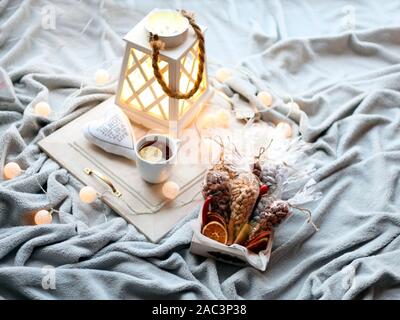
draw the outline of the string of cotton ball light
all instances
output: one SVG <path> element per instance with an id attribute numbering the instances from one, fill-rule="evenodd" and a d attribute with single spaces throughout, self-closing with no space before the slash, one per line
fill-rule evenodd
<path id="1" fill-rule="evenodd" d="M 300 110 L 300 106 L 296 103 L 291 95 L 287 92 L 283 90 L 279 90 L 275 88 L 269 84 L 268 88 L 272 93 L 272 94 L 284 99 L 287 106 L 288 104 L 289 110 Z M 265 84 L 261 82 L 257 76 L 252 72 L 246 68 L 245 68 L 241 66 L 237 66 L 236 70 L 246 76 L 251 77 L 252 81 L 256 83 L 258 87 L 263 87 L 266 85 Z"/>
<path id="2" fill-rule="evenodd" d="M 24 171 L 25 170 L 22 170 L 18 163 L 14 162 L 8 162 L 3 168 L 3 175 L 6 180 L 10 180 L 15 178 L 21 175 Z"/>
<path id="3" fill-rule="evenodd" d="M 39 101 L 34 105 L 33 110 L 35 115 L 40 117 L 47 118 L 53 113 L 53 111 L 50 105 L 47 101 Z M 104 86 L 112 82 L 112 78 L 110 74 L 106 69 L 100 68 L 95 72 L 94 77 L 94 81 L 97 86 Z M 82 79 L 81 83 L 80 88 L 75 91 L 64 100 L 64 106 L 68 100 L 75 97 L 81 93 L 84 87 Z"/>
<path id="4" fill-rule="evenodd" d="M 292 96 L 286 93 L 278 92 L 279 91 L 271 87 L 273 86 L 268 86 L 269 90 L 278 97 L 284 97 L 285 103 L 288 107 L 288 113 L 284 116 L 288 118 L 293 111 L 299 111 L 300 109 L 299 105 L 295 102 Z M 275 127 L 276 131 L 276 135 L 285 138 L 290 138 L 292 135 L 292 127 L 288 123 L 284 122 L 280 122 Z M 263 105 L 267 107 L 271 107 L 273 102 L 273 97 L 270 92 L 266 91 L 259 91 L 257 94 L 257 98 L 261 101 Z M 219 82 L 223 83 L 233 75 L 232 71 L 226 68 L 219 68 L 216 73 L 216 78 Z M 236 70 L 251 79 L 256 83 L 258 87 L 263 87 L 263 86 L 255 75 L 251 73 L 251 71 L 245 68 L 238 66 Z M 226 100 L 230 98 L 226 96 Z M 252 123 L 251 119 L 248 121 Z"/>
<path id="5" fill-rule="evenodd" d="M 96 70 L 93 77 L 94 83 L 98 86 L 103 86 L 109 84 L 113 79 L 106 67 L 106 65 L 111 66 L 114 62 L 119 64 L 120 60 L 119 57 L 111 60 L 110 59 L 102 63 L 97 71 Z M 58 39 L 58 45 L 54 47 L 54 44 L 44 40 L 39 37 L 29 37 L 27 41 L 38 42 L 42 46 L 48 47 L 46 52 L 57 57 L 57 53 L 62 47 L 67 47 L 73 51 L 77 44 L 70 41 L 63 41 L 62 39 Z M 48 118 L 52 112 L 52 109 L 49 103 L 45 101 L 39 101 L 34 107 L 34 114 L 44 118 Z M 104 25 L 101 20 L 103 19 L 101 15 L 93 14 L 87 14 L 87 21 L 79 32 L 81 36 L 85 34 L 89 28 L 90 24 L 95 20 L 99 20 L 100 25 Z M 61 22 L 62 19 L 65 23 L 70 18 L 71 12 L 66 12 L 61 15 L 57 16 L 57 23 Z M 40 15 L 43 13 L 40 9 L 33 6 L 29 9 Z M 6 40 L 9 41 L 19 40 L 18 37 L 11 38 L 11 37 Z M 72 94 L 79 94 L 82 88 L 82 84 L 80 88 Z M 100 11 L 104 6 L 104 1 L 100 1 Z M 49 14 L 52 15 L 57 13 L 50 10 Z M 47 26 L 50 28 L 56 27 L 51 25 Z M 9 7 L 5 10 L 9 10 L 13 7 Z M 51 19 L 47 22 L 51 23 Z M 103 32 L 100 29 L 99 32 Z M 86 12 L 85 10 L 81 12 Z M 49 8 L 52 9 L 56 8 Z"/>
<path id="6" fill-rule="evenodd" d="M 28 223 L 37 225 L 44 224 L 50 224 L 52 221 L 52 216 L 53 212 L 61 213 L 62 212 L 53 208 L 47 209 L 41 209 L 37 211 L 30 213 L 27 221 Z M 25 172 L 18 163 L 14 162 L 7 162 L 3 168 L 3 175 L 6 180 L 10 180 L 15 178 L 19 176 Z M 102 199 L 102 195 L 97 192 L 93 187 L 89 186 L 85 186 L 80 189 L 79 195 L 80 199 L 83 203 L 92 204 L 98 197 Z M 35 175 L 35 180 L 42 192 L 44 192 L 47 196 L 47 191 L 42 187 Z M 107 218 L 104 214 L 106 222 Z"/>
<path id="7" fill-rule="evenodd" d="M 175 181 L 166 181 L 162 187 L 162 192 L 166 200 L 152 210 L 140 212 L 134 209 L 125 201 L 121 199 L 131 211 L 138 215 L 156 213 L 165 205 L 165 203 L 173 200 L 180 194 L 180 186 Z M 64 212 L 53 208 L 44 208 L 28 214 L 26 221 L 30 224 L 34 225 L 51 224 L 53 219 L 52 218 L 53 212 L 62 213 Z M 109 192 L 112 194 L 109 190 L 105 190 L 102 194 L 98 193 L 92 186 L 83 186 L 79 192 L 79 197 L 82 202 L 87 204 L 91 204 L 97 199 L 103 199 L 105 194 Z M 21 175 L 26 170 L 22 170 L 18 164 L 14 162 L 10 162 L 5 165 L 4 176 L 9 180 Z M 187 201 L 177 204 L 171 208 L 179 208 L 189 204 L 195 201 L 200 192 L 197 192 L 192 198 Z M 44 192 L 47 196 L 47 191 L 42 186 L 35 175 L 35 180 L 42 192 Z M 107 223 L 107 217 L 104 213 L 105 220 Z"/>
<path id="8" fill-rule="evenodd" d="M 48 224 L 52 222 L 52 212 L 60 213 L 64 213 L 71 214 L 69 213 L 54 209 L 55 208 L 50 208 L 50 210 L 43 209 L 38 211 L 39 212 L 34 213 L 34 221 L 36 225 L 43 224 Z M 90 204 L 94 202 L 98 197 L 100 198 L 103 196 L 97 192 L 93 187 L 89 186 L 85 186 L 80 189 L 79 196 L 80 200 L 85 203 Z M 43 188 L 39 182 L 35 176 L 35 178 L 37 183 L 42 191 L 47 195 L 47 191 Z M 104 213 L 105 222 L 107 222 L 107 217 Z"/>
<path id="9" fill-rule="evenodd" d="M 223 84 L 224 83 L 230 78 L 233 76 L 233 71 L 227 68 L 224 67 L 220 67 L 216 72 L 216 76 L 215 76 L 218 81 Z M 272 105 L 273 99 L 272 94 L 267 91 L 261 91 L 257 93 L 257 97 L 266 107 L 270 107 Z M 240 72 L 240 69 L 237 70 Z"/>

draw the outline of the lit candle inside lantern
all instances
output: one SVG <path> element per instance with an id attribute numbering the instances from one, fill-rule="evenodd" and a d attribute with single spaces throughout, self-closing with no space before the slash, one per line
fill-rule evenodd
<path id="1" fill-rule="evenodd" d="M 147 21 L 146 28 L 151 32 L 160 36 L 172 36 L 184 32 L 188 27 L 188 23 L 186 19 L 178 12 L 173 10 L 157 10 L 150 14 Z"/>
<path id="2" fill-rule="evenodd" d="M 182 43 L 186 38 L 189 25 L 188 21 L 182 14 L 177 11 L 165 9 L 166 10 L 155 10 L 150 13 L 145 24 L 147 31 L 153 34 L 158 35 L 160 39 L 165 43 L 165 47 L 169 48 L 177 46 Z"/>
<path id="3" fill-rule="evenodd" d="M 96 85 L 103 85 L 107 84 L 110 80 L 110 76 L 107 70 L 103 69 L 100 69 L 96 71 L 95 76 L 95 81 Z"/>

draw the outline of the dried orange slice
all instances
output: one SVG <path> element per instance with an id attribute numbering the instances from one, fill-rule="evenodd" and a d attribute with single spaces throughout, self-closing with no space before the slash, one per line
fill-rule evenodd
<path id="1" fill-rule="evenodd" d="M 224 218 L 219 214 L 215 212 L 211 212 L 210 210 L 207 215 L 207 221 L 210 222 L 215 221 L 221 223 L 225 228 L 226 226 L 226 224 Z"/>
<path id="2" fill-rule="evenodd" d="M 220 223 L 216 221 L 212 221 L 205 225 L 202 231 L 203 235 L 204 235 L 211 239 L 221 243 L 223 244 L 227 244 L 227 239 L 228 237 L 226 228 Z"/>

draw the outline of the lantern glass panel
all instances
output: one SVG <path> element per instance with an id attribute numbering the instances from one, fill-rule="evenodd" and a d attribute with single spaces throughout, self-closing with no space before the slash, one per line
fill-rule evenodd
<path id="1" fill-rule="evenodd" d="M 203 76 L 203 80 L 198 91 L 189 100 L 172 98 L 165 94 L 154 75 L 152 64 L 152 49 L 149 43 L 149 37 L 145 27 L 146 17 L 127 33 L 124 39 L 127 43 L 125 54 L 122 66 L 116 99 L 116 104 L 120 106 L 134 122 L 149 128 L 159 128 L 163 130 L 175 130 L 177 135 L 192 121 L 201 109 L 201 105 L 209 96 L 206 67 Z M 193 87 L 197 77 L 198 63 L 198 40 L 194 30 L 189 29 L 186 40 L 178 46 L 169 48 L 161 51 L 158 64 L 164 80 L 171 91 L 178 91 L 182 93 L 188 93 Z M 201 27 L 204 33 L 207 28 Z"/>
<path id="2" fill-rule="evenodd" d="M 168 98 L 154 77 L 150 56 L 136 49 L 132 48 L 130 51 L 121 93 L 121 102 L 126 105 L 140 111 L 145 111 L 161 120 L 168 120 L 169 116 Z M 159 64 L 160 69 L 167 84 L 169 83 L 168 63 L 160 59 Z"/>
<path id="3" fill-rule="evenodd" d="M 197 60 L 198 52 L 198 42 L 181 58 L 180 65 L 180 69 L 179 88 L 181 92 L 188 92 L 194 85 L 197 76 L 198 66 L 198 58 Z M 179 100 L 179 117 L 182 117 L 190 107 L 192 101 L 197 99 L 206 89 L 206 76 L 204 76 L 201 85 L 199 89 L 191 99 L 187 100 Z"/>

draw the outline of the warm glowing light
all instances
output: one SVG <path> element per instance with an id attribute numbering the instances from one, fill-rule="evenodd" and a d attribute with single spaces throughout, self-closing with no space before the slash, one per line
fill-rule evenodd
<path id="1" fill-rule="evenodd" d="M 18 164 L 14 162 L 9 162 L 4 166 L 3 173 L 5 178 L 8 179 L 12 179 L 20 175 L 22 171 L 22 170 Z"/>
<path id="2" fill-rule="evenodd" d="M 232 77 L 232 71 L 230 69 L 224 68 L 219 68 L 216 73 L 216 78 L 220 83 L 224 83 L 225 81 L 231 77 Z"/>
<path id="3" fill-rule="evenodd" d="M 181 15 L 178 11 L 174 10 L 154 10 L 147 18 L 146 25 L 146 29 L 154 34 L 161 36 L 172 36 L 180 34 L 184 32 L 188 29 L 188 20 Z"/>
<path id="4" fill-rule="evenodd" d="M 201 147 L 201 157 L 202 161 L 206 161 L 206 163 L 214 163 L 218 161 L 221 150 L 221 149 L 220 145 L 213 140 L 211 139 L 207 139 L 207 138 L 202 140 Z"/>
<path id="5" fill-rule="evenodd" d="M 38 103 L 35 106 L 34 110 L 36 115 L 44 117 L 48 117 L 51 112 L 51 108 L 49 104 L 46 102 L 42 101 Z"/>
<path id="6" fill-rule="evenodd" d="M 35 214 L 34 215 L 34 223 L 37 225 L 49 224 L 52 223 L 52 214 L 47 210 L 42 209 L 44 210 L 40 210 Z"/>
<path id="7" fill-rule="evenodd" d="M 174 199 L 178 196 L 180 189 L 179 185 L 173 181 L 168 181 L 163 185 L 162 190 L 162 192 L 165 197 L 169 199 Z"/>
<path id="8" fill-rule="evenodd" d="M 219 109 L 217 112 L 216 116 L 217 118 L 218 126 L 227 128 L 228 127 L 230 126 L 231 118 L 231 114 L 228 110 L 224 109 Z"/>
<path id="9" fill-rule="evenodd" d="M 96 85 L 103 85 L 107 84 L 110 80 L 111 78 L 108 71 L 104 69 L 100 69 L 96 71 L 95 76 L 95 81 Z"/>
<path id="10" fill-rule="evenodd" d="M 291 126 L 287 123 L 283 122 L 281 122 L 277 124 L 276 129 L 279 135 L 283 136 L 285 138 L 290 138 L 292 135 L 292 130 Z"/>
<path id="11" fill-rule="evenodd" d="M 262 103 L 267 107 L 270 107 L 272 104 L 273 99 L 271 94 L 269 92 L 265 91 L 260 91 L 257 95 L 257 96 Z"/>
<path id="12" fill-rule="evenodd" d="M 191 91 L 195 86 L 199 68 L 199 40 L 196 34 L 188 31 L 190 26 L 187 18 L 177 11 L 170 10 L 165 14 L 158 11 L 165 11 L 156 9 L 139 25 L 130 31 L 125 37 L 128 44 L 123 63 L 116 101 L 117 105 L 126 110 L 131 120 L 149 128 L 175 129 L 180 133 L 194 118 L 200 110 L 201 104 L 206 97 L 208 84 L 207 77 L 207 67 L 205 62 L 204 71 L 200 85 L 194 94 L 188 99 L 177 99 L 169 92 L 177 92 L 185 94 Z M 164 88 L 159 84 L 160 80 L 155 77 L 151 52 L 143 48 L 142 39 L 149 39 L 149 31 L 153 34 L 157 34 L 166 47 L 159 51 L 158 68 L 168 89 Z M 179 20 L 187 26 L 180 25 Z"/>
<path id="13" fill-rule="evenodd" d="M 97 193 L 95 189 L 94 188 L 89 186 L 86 186 L 82 188 L 79 193 L 79 196 L 82 202 L 86 203 L 90 203 L 89 204 L 95 201 L 97 197 Z"/>
<path id="14" fill-rule="evenodd" d="M 168 98 L 154 77 L 150 56 L 146 56 L 138 50 L 132 48 L 126 69 L 127 71 L 121 92 L 121 99 L 127 104 L 134 109 L 147 112 L 157 118 L 165 120 L 169 120 L 169 115 Z M 160 61 L 159 65 L 167 85 L 169 81 L 168 65 L 165 61 Z"/>

